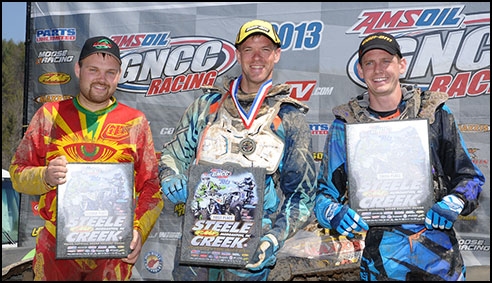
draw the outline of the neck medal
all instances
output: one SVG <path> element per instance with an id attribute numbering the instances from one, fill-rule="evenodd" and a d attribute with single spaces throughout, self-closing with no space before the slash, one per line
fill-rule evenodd
<path id="1" fill-rule="evenodd" d="M 256 116 L 265 97 L 269 90 L 272 86 L 272 81 L 271 79 L 265 82 L 260 88 L 258 92 L 248 113 L 242 108 L 238 101 L 237 94 L 242 76 L 242 75 L 236 79 L 232 82 L 231 87 L 231 95 L 234 103 L 242 119 L 246 129 L 250 128 Z"/>

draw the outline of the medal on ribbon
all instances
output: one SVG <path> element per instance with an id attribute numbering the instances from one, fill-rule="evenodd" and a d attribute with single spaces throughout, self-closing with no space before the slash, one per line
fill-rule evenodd
<path id="1" fill-rule="evenodd" d="M 248 137 L 242 139 L 239 144 L 239 151 L 245 155 L 249 155 L 253 153 L 256 149 L 256 142 L 252 139 Z"/>
<path id="2" fill-rule="evenodd" d="M 265 82 L 260 88 L 256 96 L 248 113 L 242 108 L 238 101 L 237 94 L 242 76 L 241 74 L 239 77 L 232 82 L 231 87 L 231 93 L 232 99 L 235 105 L 246 128 L 246 130 L 250 128 L 258 112 L 265 97 L 269 90 L 272 86 L 272 81 L 271 79 Z"/>

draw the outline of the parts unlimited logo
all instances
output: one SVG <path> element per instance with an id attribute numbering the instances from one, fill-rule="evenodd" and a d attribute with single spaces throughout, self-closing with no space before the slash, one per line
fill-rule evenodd
<path id="1" fill-rule="evenodd" d="M 35 35 L 35 37 L 36 43 L 47 42 L 73 41 L 77 40 L 76 39 L 76 29 L 74 28 L 52 28 L 48 29 L 42 29 L 36 30 Z"/>
<path id="2" fill-rule="evenodd" d="M 396 38 L 401 47 L 402 53 L 407 61 L 407 70 L 401 77 L 403 83 L 416 85 L 424 90 L 447 92 L 450 98 L 460 98 L 490 94 L 490 12 L 477 13 L 466 15 L 462 13 L 466 5 L 455 5 L 453 6 L 417 8 L 408 8 L 381 10 L 365 10 L 360 13 L 358 22 L 346 31 L 347 34 L 357 34 L 362 38 L 372 33 L 381 31 L 393 34 Z M 347 64 L 347 72 L 352 81 L 362 87 L 366 87 L 364 80 L 357 73 L 358 54 L 356 52 Z"/>
<path id="3" fill-rule="evenodd" d="M 151 33 L 116 35 L 109 36 L 120 48 L 122 52 L 122 76 L 119 82 L 118 89 L 122 91 L 152 96 L 196 90 L 205 85 L 213 85 L 218 77 L 228 71 L 236 63 L 235 54 L 235 48 L 233 44 L 220 38 L 195 36 L 170 38 L 170 32 L 162 32 L 158 33 Z"/>

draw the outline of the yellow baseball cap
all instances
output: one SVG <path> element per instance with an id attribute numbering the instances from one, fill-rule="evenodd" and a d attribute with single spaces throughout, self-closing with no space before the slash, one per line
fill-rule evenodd
<path id="1" fill-rule="evenodd" d="M 272 24 L 268 22 L 261 20 L 252 20 L 242 25 L 237 35 L 235 43 L 236 48 L 248 37 L 253 34 L 258 33 L 264 34 L 270 39 L 279 47 L 281 46 L 281 42 Z"/>

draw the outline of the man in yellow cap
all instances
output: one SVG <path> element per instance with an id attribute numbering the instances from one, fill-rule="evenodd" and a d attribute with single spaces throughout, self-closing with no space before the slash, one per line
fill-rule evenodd
<path id="1" fill-rule="evenodd" d="M 187 180 L 186 172 L 191 164 L 222 164 L 226 162 L 237 164 L 242 167 L 257 167 L 266 169 L 261 240 L 252 258 L 244 269 L 209 269 L 209 280 L 266 280 L 271 267 L 275 264 L 277 252 L 287 238 L 292 236 L 306 224 L 314 206 L 315 172 L 315 165 L 311 152 L 311 133 L 304 116 L 308 109 L 305 105 L 289 97 L 290 86 L 285 84 L 272 85 L 274 65 L 280 61 L 281 42 L 271 23 L 260 20 L 254 20 L 244 24 L 240 29 L 235 42 L 237 60 L 241 66 L 242 74 L 237 78 L 227 82 L 223 88 L 209 88 L 204 95 L 196 99 L 183 116 L 170 142 L 163 146 L 160 164 L 160 177 L 162 189 L 168 200 L 174 203 L 185 202 L 187 198 Z M 224 153 L 218 157 L 217 152 Z M 231 150 L 230 145 L 236 145 Z"/>

